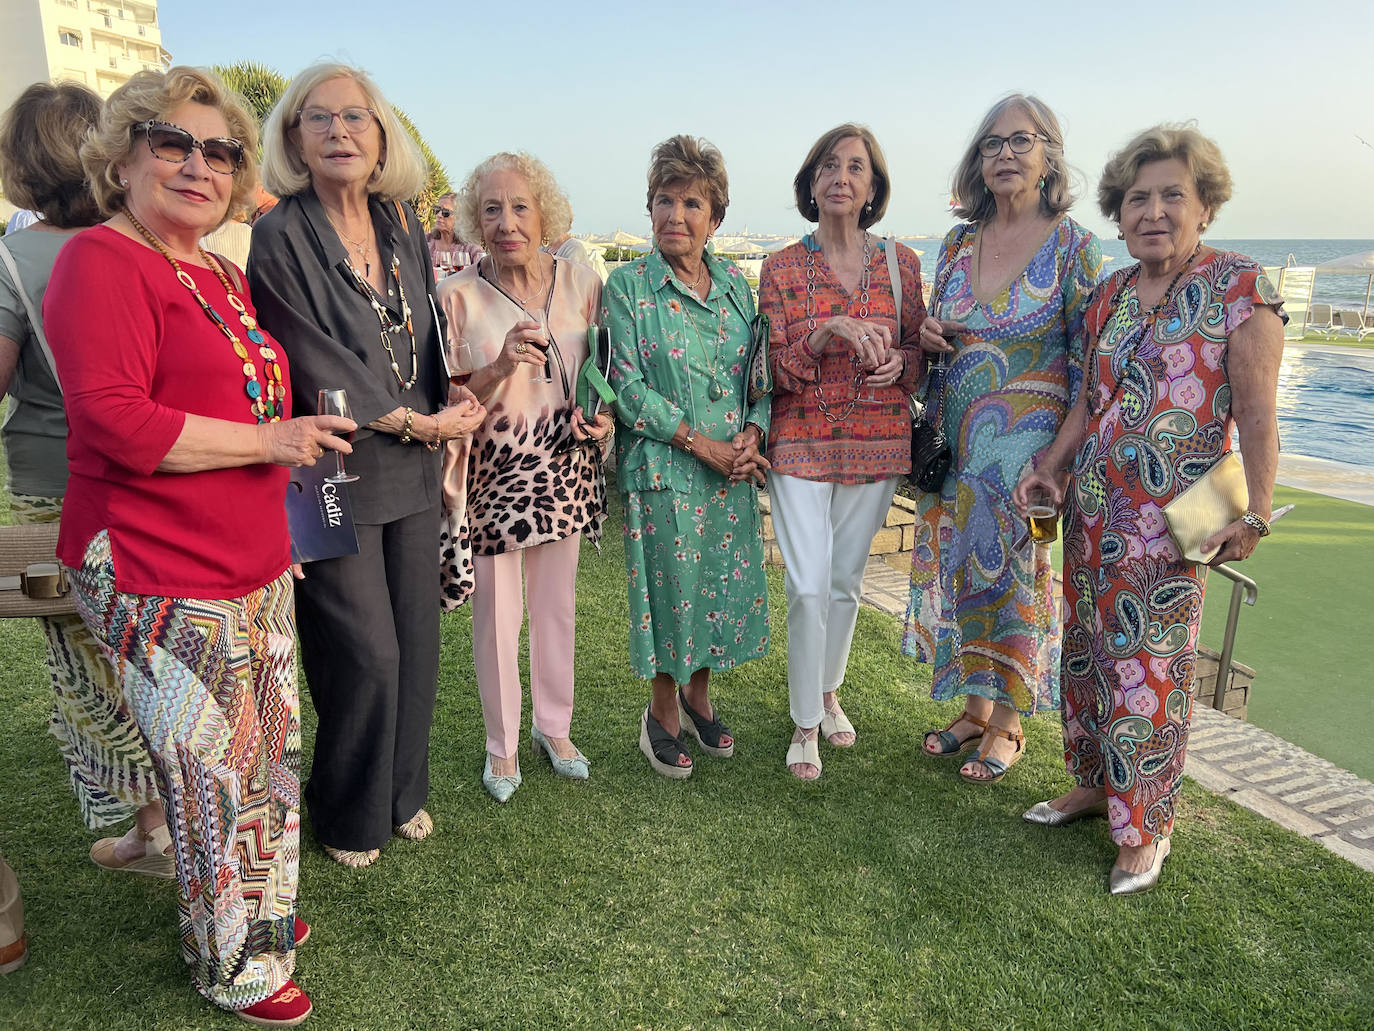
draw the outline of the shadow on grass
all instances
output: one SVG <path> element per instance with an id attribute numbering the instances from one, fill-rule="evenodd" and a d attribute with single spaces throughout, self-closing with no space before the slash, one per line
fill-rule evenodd
<path id="1" fill-rule="evenodd" d="M 965 786 L 954 763 L 918 758 L 919 733 L 953 715 L 928 699 L 929 671 L 898 655 L 897 622 L 867 608 L 861 614 L 844 702 L 860 733 L 855 749 L 823 749 L 824 777 L 805 785 L 787 775 L 786 637 L 780 576 L 773 574 L 774 632 L 771 656 L 714 679 L 714 694 L 740 742 L 731 761 L 700 756 L 692 780 L 672 784 L 652 774 L 635 745 L 647 687 L 630 675 L 625 654 L 627 611 L 619 537 L 612 531 L 600 555 L 585 546 L 579 587 L 576 740 L 594 763 L 589 784 L 563 782 L 521 742 L 525 784 L 505 808 L 488 800 L 479 783 L 484 736 L 472 672 L 468 614 L 445 617 L 440 696 L 431 750 L 435 836 L 425 843 L 393 842 L 373 869 L 352 872 L 326 860 L 307 829 L 302 841 L 301 912 L 315 931 L 299 958 L 298 977 L 317 1007 L 311 1025 L 342 1028 L 719 1027 L 1366 1027 L 1374 1004 L 1374 876 L 1189 784 L 1162 887 L 1150 895 L 1114 901 L 1105 892 L 1113 851 L 1101 820 L 1054 831 L 1023 824 L 1020 812 L 1066 787 L 1055 720 L 1031 721 L 1028 757 L 997 787 Z M 39 634 L 27 623 L 0 625 L 1 845 L 24 883 L 33 955 L 26 968 L 0 979 L 0 1025 L 39 1028 L 237 1026 L 192 994 L 177 954 L 171 885 L 108 874 L 93 868 L 57 750 L 44 731 L 47 703 Z M 306 704 L 306 765 L 313 742 L 313 715 Z"/>

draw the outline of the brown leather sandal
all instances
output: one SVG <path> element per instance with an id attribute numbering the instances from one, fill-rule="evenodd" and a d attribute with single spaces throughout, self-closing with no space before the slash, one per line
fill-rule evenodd
<path id="1" fill-rule="evenodd" d="M 984 720 L 972 715 L 965 710 L 943 730 L 932 730 L 925 732 L 921 753 L 929 757 L 942 758 L 953 758 L 963 753 L 969 743 L 982 737 L 989 724 Z M 957 738 L 951 729 L 961 722 L 970 722 L 981 729 L 965 738 Z M 926 749 L 924 745 L 932 735 L 936 736 L 941 746 L 940 750 L 933 752 Z"/>
<path id="2" fill-rule="evenodd" d="M 1005 763 L 991 756 L 992 745 L 996 741 L 989 741 L 985 746 L 981 744 L 979 748 L 970 759 L 969 763 L 980 763 L 993 775 L 989 777 L 974 777 L 960 769 L 960 775 L 968 782 L 983 785 L 995 783 L 1004 777 L 1008 771 L 1024 755 L 1025 734 L 1019 731 L 1013 732 L 988 724 L 983 739 L 988 742 L 988 735 L 999 736 L 1013 742 L 1017 746 L 1011 760 Z"/>

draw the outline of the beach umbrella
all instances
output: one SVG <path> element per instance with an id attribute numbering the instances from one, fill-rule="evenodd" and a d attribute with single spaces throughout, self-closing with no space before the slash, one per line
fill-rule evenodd
<path id="1" fill-rule="evenodd" d="M 1371 250 L 1338 257 L 1314 266 L 1314 273 L 1330 273 L 1360 275 L 1367 277 L 1367 285 L 1364 309 L 1364 315 L 1368 315 L 1371 296 L 1371 292 L 1374 288 L 1374 250 Z"/>

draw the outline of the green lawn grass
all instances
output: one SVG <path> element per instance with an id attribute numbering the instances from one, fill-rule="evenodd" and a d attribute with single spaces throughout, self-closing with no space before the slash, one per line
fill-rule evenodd
<path id="1" fill-rule="evenodd" d="M 1259 584 L 1258 604 L 1241 608 L 1234 658 L 1257 671 L 1248 711 L 1248 720 L 1365 778 L 1374 780 L 1374 700 L 1369 683 L 1374 659 L 1374 507 L 1280 486 L 1275 491 L 1274 508 L 1291 503 L 1296 505 L 1248 560 L 1235 566 Z M 1220 575 L 1208 580 L 1202 635 L 1202 642 L 1220 651 L 1232 584 Z"/>
<path id="2" fill-rule="evenodd" d="M 435 836 L 423 843 L 393 842 L 373 869 L 352 872 L 326 860 L 307 829 L 302 840 L 301 913 L 314 927 L 296 973 L 317 1007 L 309 1026 L 325 1028 L 1144 1028 L 1367 1028 L 1374 1009 L 1374 876 L 1188 782 L 1162 888 L 1146 896 L 1112 900 L 1105 891 L 1113 850 L 1101 820 L 1054 831 L 1023 824 L 1020 812 L 1067 787 L 1054 718 L 1031 721 L 1028 757 L 994 788 L 965 786 L 952 764 L 916 757 L 920 731 L 950 719 L 954 708 L 929 702 L 929 671 L 898 655 L 898 622 L 870 608 L 861 613 L 844 699 L 860 733 L 855 750 L 825 749 L 821 782 L 799 784 L 782 767 L 788 736 L 783 591 L 775 573 L 773 654 L 716 679 L 716 696 L 740 743 L 734 760 L 700 759 L 692 780 L 672 784 L 651 773 L 635 745 L 646 688 L 629 674 L 625 653 L 626 602 L 617 508 L 601 555 L 585 546 L 579 590 L 578 703 L 573 736 L 594 763 L 589 784 L 561 782 L 521 744 L 525 783 L 506 808 L 489 801 L 478 782 L 484 741 L 465 611 L 445 618 L 441 688 L 431 753 Z M 31 622 L 0 625 L 0 842 L 25 887 L 32 955 L 27 967 L 0 979 L 0 1025 L 27 1028 L 225 1028 L 242 1026 L 193 995 L 176 949 L 171 885 L 96 870 L 45 721 L 49 705 L 39 634 Z M 313 743 L 313 717 L 306 704 L 305 764 Z"/>

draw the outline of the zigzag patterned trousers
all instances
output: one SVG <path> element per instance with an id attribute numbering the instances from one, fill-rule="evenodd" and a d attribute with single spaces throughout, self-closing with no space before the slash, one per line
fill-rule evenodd
<path id="1" fill-rule="evenodd" d="M 118 675 L 127 705 L 152 756 L 174 849 L 179 890 L 179 932 L 195 989 L 225 1009 L 242 1009 L 270 996 L 290 977 L 295 965 L 294 920 L 298 872 L 300 719 L 295 676 L 295 632 L 290 572 L 239 599 L 205 600 L 126 594 L 116 589 L 108 532 L 94 537 L 74 578 L 78 610 Z"/>

